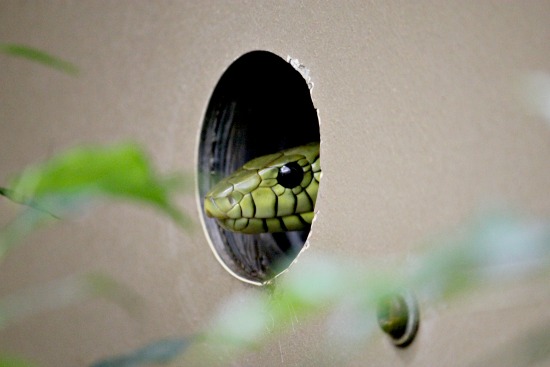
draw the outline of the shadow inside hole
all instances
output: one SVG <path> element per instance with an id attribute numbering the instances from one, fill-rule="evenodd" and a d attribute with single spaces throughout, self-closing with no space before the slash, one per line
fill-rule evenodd
<path id="1" fill-rule="evenodd" d="M 210 99 L 202 129 L 199 148 L 199 193 L 203 219 L 214 250 L 219 260 L 235 275 L 243 280 L 254 283 L 263 283 L 271 279 L 289 266 L 303 247 L 309 231 L 300 231 L 251 235 L 228 231 L 218 226 L 215 220 L 204 215 L 203 199 L 207 192 L 221 179 L 227 176 L 252 158 L 312 142 L 320 141 L 318 117 L 311 98 L 308 86 L 302 75 L 287 62 L 278 56 L 267 51 L 254 51 L 244 55 L 231 64 L 219 81 Z"/>

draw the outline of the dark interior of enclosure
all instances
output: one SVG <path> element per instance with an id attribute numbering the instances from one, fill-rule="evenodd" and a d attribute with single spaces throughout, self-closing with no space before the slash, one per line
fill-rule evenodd
<path id="1" fill-rule="evenodd" d="M 199 148 L 199 193 L 202 199 L 211 187 L 218 181 L 240 167 L 250 159 L 284 149 L 320 140 L 317 112 L 313 105 L 308 85 L 300 73 L 279 56 L 265 51 L 254 51 L 244 55 L 231 64 L 219 81 L 210 99 L 202 129 Z M 302 248 L 309 231 L 252 235 L 230 232 L 219 227 L 214 220 L 205 216 L 202 212 L 208 234 L 218 256 L 234 274 L 249 281 L 260 283 L 267 281 L 286 268 Z"/>

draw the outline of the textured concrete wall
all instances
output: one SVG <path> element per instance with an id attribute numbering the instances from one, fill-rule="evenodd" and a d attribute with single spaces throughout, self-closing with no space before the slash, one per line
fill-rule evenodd
<path id="1" fill-rule="evenodd" d="M 22 60 L 0 56 L 0 183 L 26 166 L 74 144 L 132 139 L 144 144 L 161 170 L 194 172 L 198 136 L 206 105 L 219 77 L 232 61 L 248 51 L 260 49 L 299 59 L 310 70 L 314 87 L 311 94 L 321 120 L 323 179 L 310 248 L 303 254 L 328 253 L 370 259 L 380 256 L 412 254 L 422 239 L 454 226 L 481 206 L 500 200 L 527 213 L 550 215 L 550 129 L 540 120 L 527 114 L 516 96 L 517 79 L 531 70 L 550 70 L 550 1 L 388 2 L 367 1 L 323 2 L 203 1 L 197 2 L 1 1 L 0 6 L 0 40 L 39 47 L 76 63 L 83 72 L 76 78 Z M 158 338 L 192 333 L 203 328 L 216 308 L 229 294 L 243 289 L 258 290 L 229 276 L 214 258 L 201 230 L 185 234 L 158 213 L 123 204 L 103 204 L 86 217 L 70 220 L 34 235 L 7 259 L 0 270 L 0 294 L 74 273 L 101 271 L 131 285 L 145 297 L 144 313 L 135 319 L 111 304 L 99 300 L 35 316 L 9 327 L 0 334 L 0 349 L 27 355 L 47 366 L 85 365 L 101 357 L 124 352 Z M 408 350 L 396 351 L 383 337 L 361 350 L 354 350 L 351 365 L 402 366 L 466 365 L 505 344 L 521 331 L 550 318 L 547 287 L 534 284 L 469 302 L 436 308 L 423 304 L 423 323 L 418 339 Z M 291 333 L 234 365 L 313 365 L 317 329 L 303 322 Z M 198 215 L 193 194 L 181 202 L 196 219 Z M 2 224 L 10 218 L 11 207 L 4 199 L 0 204 Z"/>

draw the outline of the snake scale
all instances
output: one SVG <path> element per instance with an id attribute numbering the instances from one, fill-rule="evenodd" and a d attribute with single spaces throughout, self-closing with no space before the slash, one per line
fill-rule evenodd
<path id="1" fill-rule="evenodd" d="M 205 196 L 204 207 L 206 215 L 215 219 L 222 227 L 231 231 L 252 234 L 267 232 L 278 232 L 302 230 L 308 228 L 313 220 L 315 206 L 321 174 L 319 154 L 319 143 L 312 143 L 252 159 L 236 171 L 216 184 Z"/>

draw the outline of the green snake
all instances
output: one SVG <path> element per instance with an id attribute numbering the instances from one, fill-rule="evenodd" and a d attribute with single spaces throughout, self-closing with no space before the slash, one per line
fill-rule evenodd
<path id="1" fill-rule="evenodd" d="M 278 232 L 302 230 L 308 228 L 313 220 L 315 206 L 321 174 L 319 154 L 319 143 L 312 143 L 252 159 L 236 171 L 216 184 L 205 196 L 204 207 L 206 215 L 215 219 L 222 227 L 231 231 L 252 234 L 267 232 Z"/>

